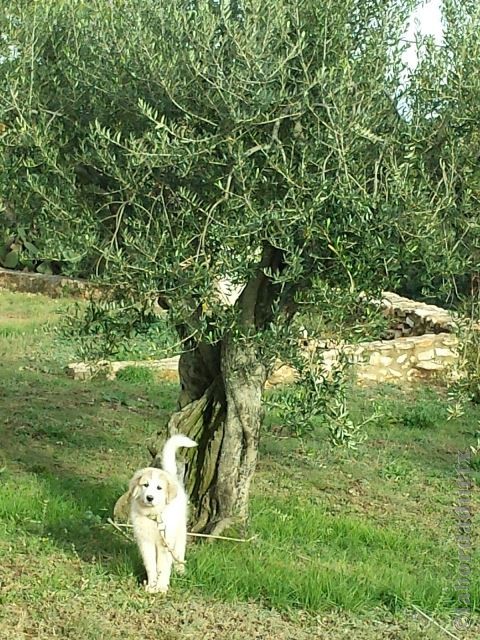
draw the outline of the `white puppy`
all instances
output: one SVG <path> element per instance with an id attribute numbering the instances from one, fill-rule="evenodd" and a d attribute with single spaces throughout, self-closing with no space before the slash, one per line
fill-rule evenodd
<path id="1" fill-rule="evenodd" d="M 193 447 L 197 444 L 188 437 L 178 434 L 169 438 L 165 444 L 162 455 L 162 469 L 147 467 L 136 472 L 130 482 L 128 494 L 130 505 L 130 517 L 133 527 L 134 535 L 140 551 L 147 574 L 146 591 L 152 593 L 166 593 L 169 586 L 172 567 L 173 563 L 177 571 L 183 572 L 187 535 L 187 495 L 178 477 L 175 457 L 177 449 L 181 447 Z"/>

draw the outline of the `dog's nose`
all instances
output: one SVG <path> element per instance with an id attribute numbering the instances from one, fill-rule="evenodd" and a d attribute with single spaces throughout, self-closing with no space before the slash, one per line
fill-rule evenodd
<path id="1" fill-rule="evenodd" d="M 155 498 L 151 495 L 147 495 L 146 498 L 146 499 L 148 502 L 152 502 L 154 499 Z"/>

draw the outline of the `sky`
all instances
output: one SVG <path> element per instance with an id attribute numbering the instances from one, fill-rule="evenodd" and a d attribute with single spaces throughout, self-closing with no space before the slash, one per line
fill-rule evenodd
<path id="1" fill-rule="evenodd" d="M 441 10 L 441 0 L 426 0 L 414 13 L 410 19 L 410 23 L 405 35 L 405 39 L 412 42 L 404 56 L 404 60 L 411 69 L 415 68 L 417 61 L 417 54 L 415 44 L 413 43 L 417 29 L 424 35 L 432 35 L 437 43 L 441 45 L 442 37 Z"/>

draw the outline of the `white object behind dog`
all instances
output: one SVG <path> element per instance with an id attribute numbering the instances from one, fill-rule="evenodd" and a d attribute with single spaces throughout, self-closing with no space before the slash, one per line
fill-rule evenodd
<path id="1" fill-rule="evenodd" d="M 182 484 L 177 476 L 176 452 L 179 447 L 193 448 L 198 444 L 184 435 L 179 434 L 167 439 L 162 454 L 162 469 L 151 467 L 141 469 L 134 474 L 129 485 L 130 517 L 133 527 L 134 534 L 147 574 L 146 590 L 151 593 L 166 593 L 169 587 L 172 564 L 176 570 L 183 573 L 187 536 L 187 514 L 188 500 Z"/>

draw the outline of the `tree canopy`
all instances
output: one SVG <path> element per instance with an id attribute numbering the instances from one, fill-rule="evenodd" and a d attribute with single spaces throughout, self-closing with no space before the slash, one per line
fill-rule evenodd
<path id="1" fill-rule="evenodd" d="M 274 349 L 297 311 L 314 304 L 322 316 L 340 323 L 358 302 L 360 293 L 376 294 L 383 288 L 402 288 L 414 277 L 425 291 L 450 295 L 457 278 L 478 269 L 478 138 L 479 80 L 474 67 L 479 47 L 479 10 L 474 2 L 445 1 L 446 46 L 439 49 L 426 40 L 417 70 L 410 74 L 403 61 L 405 27 L 415 2 L 407 0 L 246 0 L 235 2 L 203 0 L 110 0 L 54 0 L 12 3 L 2 0 L 0 82 L 1 162 L 0 191 L 7 235 L 20 226 L 38 260 L 54 262 L 65 273 L 96 278 L 109 283 L 127 321 L 157 298 L 169 312 L 187 350 L 200 358 L 180 371 L 185 395 L 179 407 L 200 401 L 220 376 L 223 382 L 215 401 L 237 413 L 226 418 L 226 434 L 242 435 L 247 450 L 232 458 L 228 442 L 213 448 L 220 458 L 213 484 L 220 481 L 222 464 L 238 470 L 246 459 L 250 467 L 236 474 L 237 496 L 254 466 L 258 429 L 249 430 L 247 422 L 259 423 L 262 411 L 241 412 L 259 403 L 262 395 L 252 388 L 239 399 L 232 390 L 264 383 L 266 362 L 259 345 L 268 335 Z M 243 292 L 232 306 L 218 295 L 219 282 L 226 280 Z M 218 425 L 211 410 L 200 431 L 213 443 Z"/>
<path id="2" fill-rule="evenodd" d="M 430 180 L 418 181 L 420 144 L 430 145 L 427 121 L 419 141 L 419 125 L 402 118 L 402 33 L 412 4 L 404 1 L 333 2 L 247 1 L 234 8 L 227 2 L 122 2 L 68 2 L 24 3 L 23 9 L 6 11 L 2 28 L 6 44 L 14 44 L 20 54 L 2 64 L 2 199 L 30 229 L 43 257 L 58 261 L 65 272 L 83 275 L 97 274 L 119 287 L 125 297 L 141 298 L 161 294 L 165 304 L 190 323 L 193 310 L 214 304 L 212 293 L 218 280 L 228 275 L 233 283 L 244 285 L 254 276 L 262 250 L 270 246 L 272 256 L 263 259 L 282 293 L 279 305 L 289 310 L 305 297 L 332 302 L 334 290 L 355 291 L 402 283 L 408 266 L 420 262 L 431 277 L 438 269 L 446 237 Z M 216 325 L 220 333 L 233 322 L 230 312 L 216 308 Z M 427 117 L 420 87 L 415 90 L 414 118 Z"/>

